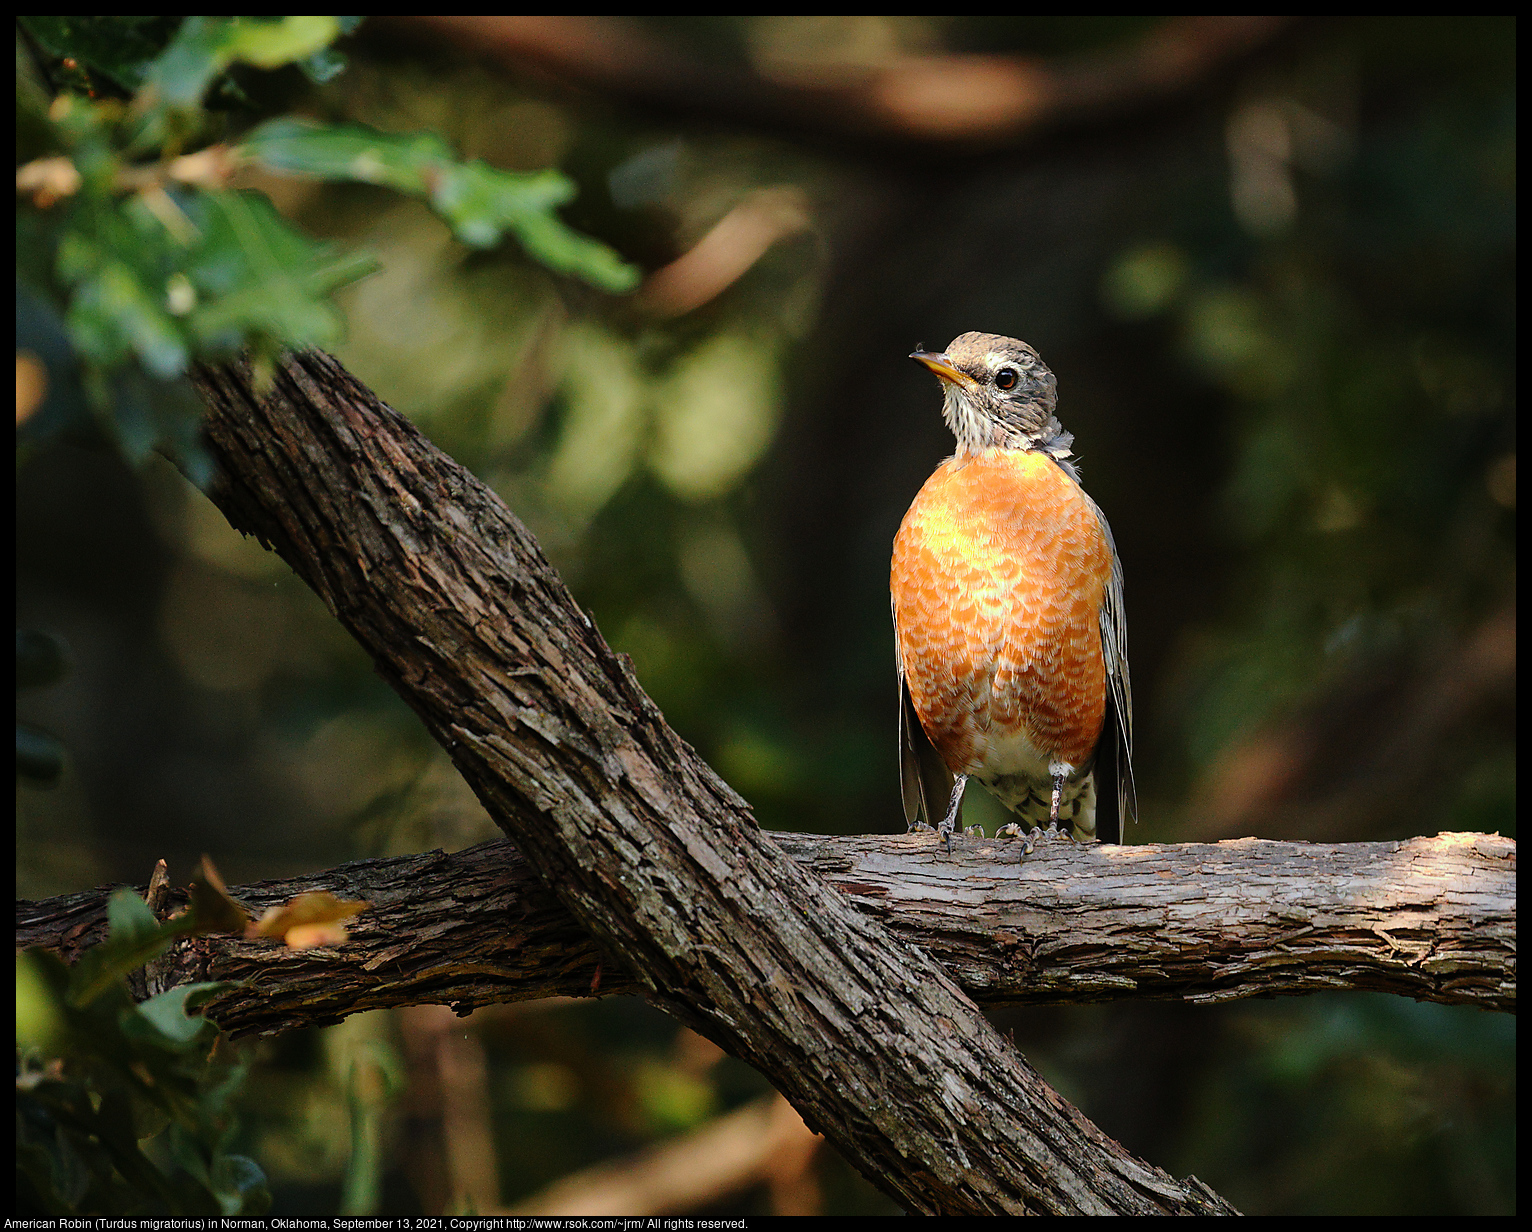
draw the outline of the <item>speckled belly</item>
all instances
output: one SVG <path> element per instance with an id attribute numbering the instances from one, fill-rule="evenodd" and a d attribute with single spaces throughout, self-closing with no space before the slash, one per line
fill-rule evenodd
<path id="1" fill-rule="evenodd" d="M 1094 789 L 1086 780 L 1105 712 L 1105 676 L 1098 619 L 1111 567 L 1111 551 L 1097 516 L 1079 487 L 1051 458 L 1039 453 L 996 449 L 941 465 L 922 488 L 895 538 L 891 580 L 898 649 L 916 712 L 934 747 L 954 774 L 969 773 L 1025 818 L 1047 820 L 1051 792 L 1050 763 L 1074 766 L 1060 818 L 1079 823 L 1094 812 Z"/>

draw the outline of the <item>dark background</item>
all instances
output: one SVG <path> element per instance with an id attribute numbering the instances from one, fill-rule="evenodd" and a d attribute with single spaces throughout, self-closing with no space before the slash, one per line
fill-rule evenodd
<path id="1" fill-rule="evenodd" d="M 409 21 L 365 25 L 346 47 L 352 67 L 321 89 L 281 77 L 277 102 L 311 115 L 438 132 L 464 154 L 512 169 L 559 165 L 582 185 L 566 217 L 650 270 L 713 251 L 716 292 L 690 305 L 661 295 L 663 274 L 630 300 L 556 280 L 514 248 L 469 252 L 422 206 L 370 188 L 252 180 L 310 232 L 376 252 L 383 270 L 341 294 L 351 323 L 342 362 L 505 496 L 675 726 L 753 804 L 764 827 L 834 833 L 899 831 L 887 569 L 892 533 L 918 486 L 950 448 L 935 383 L 904 356 L 972 329 L 1024 337 L 1054 370 L 1087 487 L 1110 519 L 1126 573 L 1143 843 L 1258 836 L 1356 842 L 1466 829 L 1514 834 L 1514 23 L 1509 19 L 1382 18 L 1293 22 L 1162 96 L 1134 95 L 1006 137 L 848 131 L 833 110 L 736 103 L 705 74 L 658 94 L 484 46 L 480 55 Z M 66 638 L 73 667 L 62 684 L 21 695 L 19 713 L 63 738 L 71 763 L 57 789 L 18 788 L 18 895 L 33 897 L 146 877 L 160 856 L 183 883 L 206 850 L 231 884 L 497 835 L 442 753 L 281 561 L 239 538 L 165 462 L 133 471 L 111 456 L 57 443 L 18 472 L 18 623 Z M 1488 1213 L 1514 1210 L 1514 1019 L 1395 999 L 1339 994 L 1219 1007 L 1130 1004 L 995 1013 L 1052 1083 L 1134 1151 L 1179 1175 L 1193 1171 L 1249 1213 Z M 481 1012 L 455 1028 L 482 1069 L 491 1201 L 512 1203 L 571 1171 L 687 1130 L 767 1089 L 749 1069 L 711 1057 L 642 1002 L 611 1000 Z M 244 1135 L 274 1182 L 277 1214 L 334 1213 L 346 1190 L 386 1213 L 435 1212 L 453 1200 L 452 1136 L 420 1020 L 378 1014 L 256 1046 Z M 1027 55 L 1053 73 L 1171 31 L 1157 18 L 650 18 L 634 28 L 724 81 L 854 81 L 920 54 Z M 832 1213 L 883 1212 L 889 1204 L 824 1148 L 796 1193 L 760 1185 L 722 1198 L 707 1213 L 765 1212 L 798 1200 Z M 772 242 L 728 277 L 728 227 L 711 250 L 698 244 L 728 219 L 755 218 Z M 381 1135 L 376 1159 L 352 1148 L 361 1123 Z M 980 792 L 970 820 L 1003 820 Z"/>

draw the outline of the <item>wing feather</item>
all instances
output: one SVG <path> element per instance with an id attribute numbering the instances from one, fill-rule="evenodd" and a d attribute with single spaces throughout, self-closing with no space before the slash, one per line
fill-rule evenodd
<path id="1" fill-rule="evenodd" d="M 1132 768 L 1132 695 L 1126 643 L 1127 639 L 1123 569 L 1108 522 L 1092 500 L 1091 505 L 1106 538 L 1111 554 L 1111 575 L 1104 592 L 1099 621 L 1102 648 L 1109 695 L 1105 723 L 1113 728 L 1111 740 L 1104 729 L 1097 761 L 1098 768 L 1107 757 L 1114 763 L 1098 781 L 1098 788 L 1104 788 L 1108 777 L 1115 778 L 1115 794 L 1121 841 L 1126 841 L 1126 822 L 1137 820 L 1136 790 Z M 1103 793 L 1098 789 L 1098 809 Z"/>
<path id="2" fill-rule="evenodd" d="M 898 729 L 901 794 L 907 828 L 914 828 L 919 820 L 934 828 L 945 816 L 955 779 L 941 760 L 926 734 L 913 705 L 902 660 L 898 650 L 896 621 L 896 662 L 899 686 Z M 961 827 L 961 809 L 957 821 Z"/>

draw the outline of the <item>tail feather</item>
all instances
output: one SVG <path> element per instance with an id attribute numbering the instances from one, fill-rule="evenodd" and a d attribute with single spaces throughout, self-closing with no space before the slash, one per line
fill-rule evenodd
<path id="1" fill-rule="evenodd" d="M 1129 753 L 1124 740 L 1124 728 L 1118 717 L 1116 699 L 1112 690 L 1108 690 L 1106 713 L 1101 736 L 1096 752 L 1093 772 L 1096 790 L 1096 835 L 1099 842 L 1119 844 L 1126 842 L 1126 822 L 1136 819 L 1136 800 Z"/>
<path id="2" fill-rule="evenodd" d="M 918 821 L 934 828 L 945 818 L 955 780 L 930 742 L 914 708 L 907 682 L 900 671 L 899 748 L 902 800 L 907 827 L 914 828 Z M 961 829 L 961 805 L 956 823 Z"/>

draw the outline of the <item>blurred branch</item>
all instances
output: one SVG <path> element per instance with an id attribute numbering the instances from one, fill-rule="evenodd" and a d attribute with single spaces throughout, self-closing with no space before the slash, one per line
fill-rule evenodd
<path id="1" fill-rule="evenodd" d="M 409 1138 L 403 1156 L 425 1210 L 490 1212 L 501 1205 L 487 1058 L 478 1033 L 470 1031 L 442 1004 L 423 1004 L 409 1007 L 395 1018 L 410 1069 L 406 1134 Z"/>
<path id="2" fill-rule="evenodd" d="M 788 1102 L 772 1094 L 711 1121 L 691 1132 L 617 1161 L 600 1164 L 565 1177 L 521 1201 L 505 1213 L 517 1215 L 604 1216 L 656 1216 L 695 1209 L 771 1177 L 772 1170 L 783 1162 L 804 1167 L 820 1141 Z"/>
<path id="3" fill-rule="evenodd" d="M 1132 46 L 1054 61 L 1021 55 L 905 54 L 879 64 L 797 63 L 772 75 L 689 54 L 628 19 L 605 17 L 427 16 L 375 19 L 375 23 L 414 40 L 431 33 L 471 54 L 517 69 L 533 69 L 561 81 L 660 112 L 814 138 L 939 149 L 1007 146 L 1069 123 L 1117 118 L 1191 89 L 1270 43 L 1294 19 L 1281 17 L 1185 17 L 1168 19 Z"/>
<path id="4" fill-rule="evenodd" d="M 1019 844 L 969 838 L 951 858 L 921 836 L 771 835 L 788 853 L 842 891 L 857 908 L 932 954 L 981 1005 L 1078 1003 L 1135 996 L 1203 1003 L 1346 988 L 1515 1012 L 1515 841 L 1497 836 L 1450 834 L 1404 841 L 1331 845 L 1248 840 L 1119 848 L 1046 843 L 1018 865 Z M 639 983 L 608 958 L 540 882 L 514 846 L 496 842 L 446 856 L 439 852 L 347 864 L 318 874 L 232 889 L 254 915 L 303 892 L 323 890 L 372 902 L 346 946 L 304 950 L 222 934 L 196 938 L 166 958 L 165 986 L 204 980 L 248 981 L 209 1004 L 209 1013 L 231 1032 L 268 1034 L 385 1006 L 450 1003 L 461 1015 L 478 1006 L 547 997 L 639 993 Z M 44 945 L 70 959 L 104 935 L 107 889 L 18 905 L 16 946 Z"/>
<path id="5" fill-rule="evenodd" d="M 760 1072 L 862 1172 L 908 1209 L 927 1212 L 1207 1212 L 1233 1209 L 1195 1178 L 1182 1182 L 1132 1156 L 1047 1086 L 935 961 L 870 920 L 758 829 L 746 804 L 678 737 L 571 597 L 524 528 L 493 493 L 320 351 L 286 357 L 264 397 L 243 368 L 200 369 L 207 447 L 223 473 L 209 494 L 236 527 L 272 545 L 373 657 L 376 670 L 418 714 L 496 821 L 567 910 L 660 1006 Z"/>
<path id="6" fill-rule="evenodd" d="M 810 209 L 805 194 L 795 187 L 780 186 L 755 190 L 717 222 L 688 252 L 649 275 L 634 301 L 640 310 L 659 317 L 681 316 L 717 296 L 752 267 L 777 241 L 809 227 Z"/>

